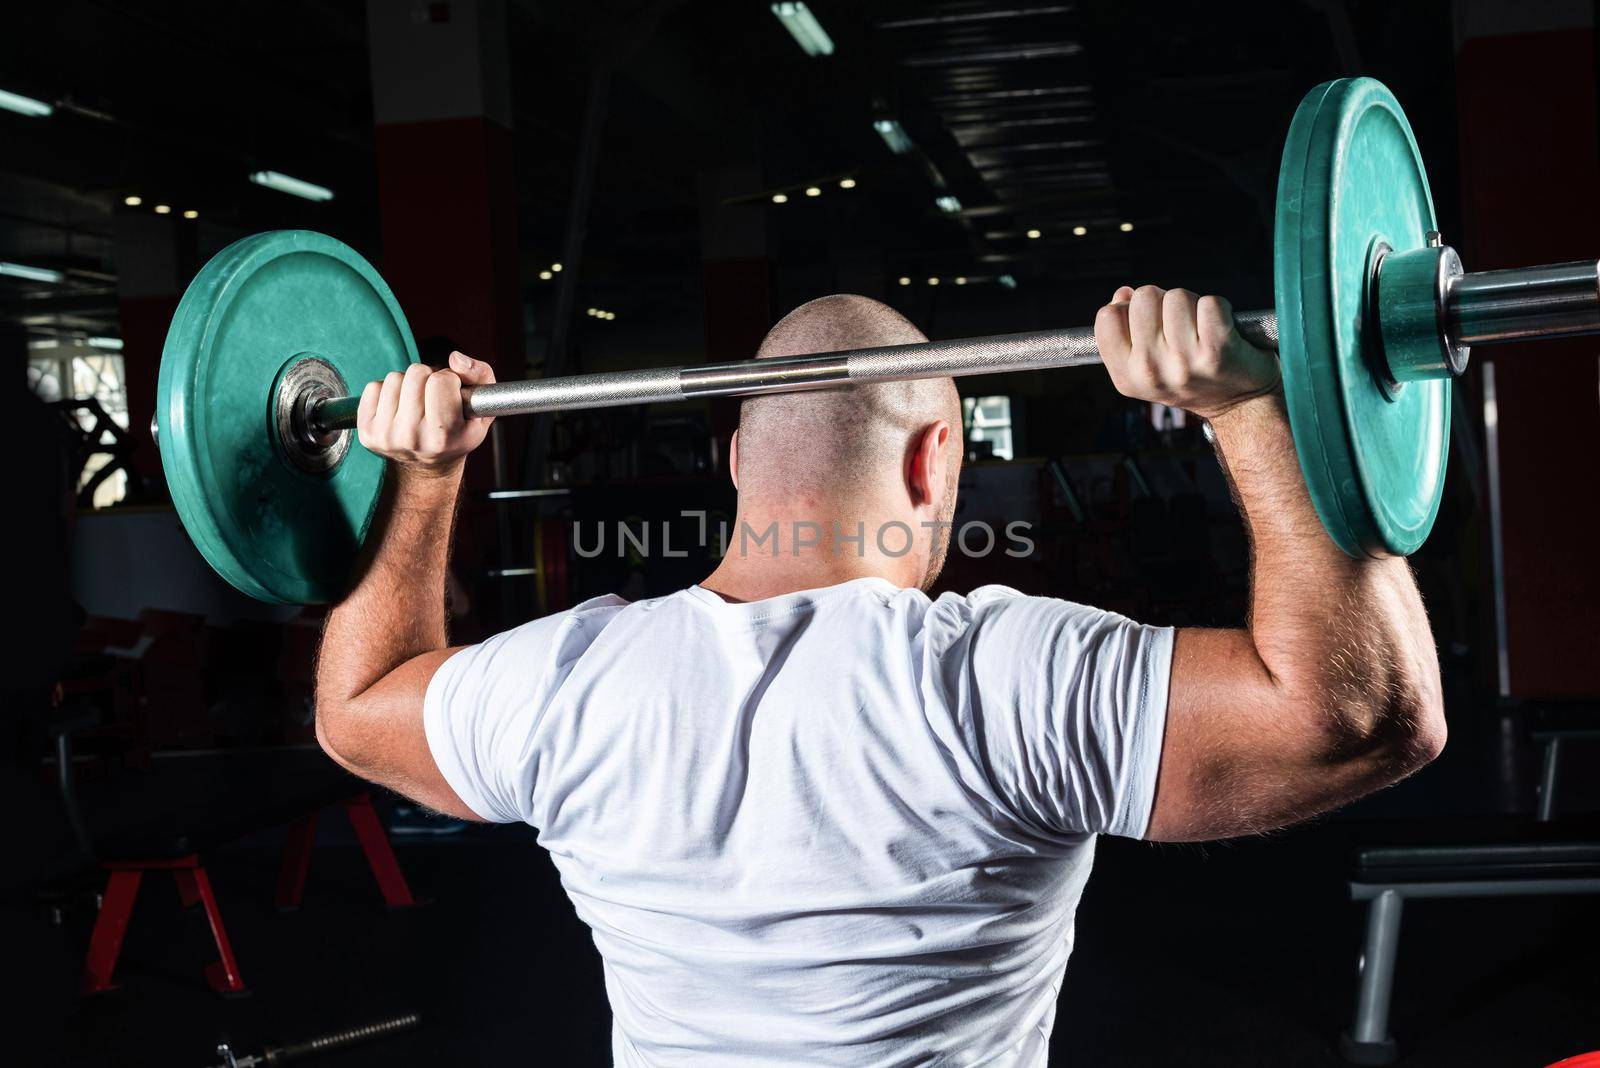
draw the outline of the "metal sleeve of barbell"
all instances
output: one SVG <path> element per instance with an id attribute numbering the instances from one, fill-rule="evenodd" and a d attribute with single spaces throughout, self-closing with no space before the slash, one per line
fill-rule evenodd
<path id="1" fill-rule="evenodd" d="M 486 417 L 676 401 L 694 397 L 763 395 L 869 383 L 1067 368 L 1101 363 L 1092 328 L 1075 329 L 931 342 L 794 357 L 516 381 L 475 387 L 463 393 L 469 416 Z M 1276 349 L 1278 337 L 1273 311 L 1241 312 L 1234 317 L 1241 336 L 1260 348 Z M 329 431 L 355 426 L 357 398 L 331 398 L 315 405 L 313 420 L 318 427 Z"/>
<path id="2" fill-rule="evenodd" d="M 1600 333 L 1600 262 L 1588 260 L 1561 264 L 1467 273 L 1454 280 L 1447 297 L 1447 330 L 1453 343 L 1467 347 Z"/>

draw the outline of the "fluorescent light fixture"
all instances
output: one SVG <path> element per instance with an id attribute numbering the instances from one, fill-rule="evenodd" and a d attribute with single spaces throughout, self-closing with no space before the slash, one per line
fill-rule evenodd
<path id="1" fill-rule="evenodd" d="M 123 203 L 129 207 L 138 207 L 143 203 L 142 198 L 138 195 L 130 195 L 125 197 Z"/>
<path id="2" fill-rule="evenodd" d="M 940 279 L 936 276 L 928 277 L 927 284 L 931 286 L 936 286 L 940 284 Z"/>
<path id="3" fill-rule="evenodd" d="M 830 56 L 834 51 L 834 44 L 830 37 L 804 2 L 782 2 L 771 4 L 772 13 L 778 18 L 808 57 Z"/>
<path id="4" fill-rule="evenodd" d="M 543 270 L 539 272 L 538 276 L 540 280 L 550 280 L 553 276 L 552 272 L 548 270 Z"/>
<path id="5" fill-rule="evenodd" d="M 1026 233 L 1026 237 L 1030 239 L 1037 239 L 1041 237 L 1041 231 L 1037 229 L 1029 229 Z"/>
<path id="6" fill-rule="evenodd" d="M 124 347 L 122 339 L 113 337 L 91 336 L 86 339 L 86 343 L 89 347 L 113 351 L 121 351 Z"/>
<path id="7" fill-rule="evenodd" d="M 820 196 L 822 191 L 819 187 L 811 186 L 806 188 L 805 193 L 806 197 L 815 197 Z"/>
<path id="8" fill-rule="evenodd" d="M 1082 225 L 1073 226 L 1072 233 L 1076 236 L 1085 236 L 1088 232 L 1086 227 Z"/>
<path id="9" fill-rule="evenodd" d="M 251 174 L 250 179 L 253 183 L 277 191 L 319 202 L 334 199 L 334 193 L 331 189 L 275 171 L 258 171 Z"/>
<path id="10" fill-rule="evenodd" d="M 897 283 L 902 286 L 908 286 L 912 283 L 910 277 L 906 276 L 900 276 Z"/>
<path id="11" fill-rule="evenodd" d="M 998 277 L 997 281 L 1004 287 L 1010 289 L 1017 289 L 1017 280 L 1011 274 L 1003 274 Z"/>
<path id="12" fill-rule="evenodd" d="M 958 198 L 952 195 L 941 195 L 936 200 L 936 204 L 941 211 L 948 213 L 955 213 L 962 210 L 962 205 Z"/>
<path id="13" fill-rule="evenodd" d="M 586 309 L 586 315 L 593 317 L 598 314 L 598 309 L 594 307 L 590 307 Z"/>
<path id="14" fill-rule="evenodd" d="M 18 94 L 0 90 L 0 108 L 26 116 L 35 117 L 47 117 L 55 110 L 51 104 Z"/>
<path id="15" fill-rule="evenodd" d="M 33 281 L 53 283 L 58 283 L 64 280 L 63 272 L 51 269 L 24 265 L 10 262 L 0 261 L 0 275 L 8 276 Z"/>
<path id="16" fill-rule="evenodd" d="M 777 193 L 772 196 L 772 202 L 775 204 L 785 204 L 788 200 L 787 194 L 782 193 Z"/>
<path id="17" fill-rule="evenodd" d="M 897 155 L 903 155 L 909 153 L 914 146 L 911 140 L 899 123 L 893 119 L 879 119 L 874 121 L 873 126 L 891 152 Z"/>
<path id="18" fill-rule="evenodd" d="M 199 215 L 197 210 L 190 209 L 182 212 L 182 218 L 190 220 L 197 219 Z"/>
<path id="19" fill-rule="evenodd" d="M 844 178 L 839 183 L 839 188 L 848 190 L 856 188 L 858 182 L 853 178 Z"/>
<path id="20" fill-rule="evenodd" d="M 550 264 L 550 270 L 553 272 L 558 273 L 563 270 L 563 266 L 560 262 Z"/>
<path id="21" fill-rule="evenodd" d="M 1131 232 L 1134 228 L 1133 223 L 1124 221 L 1120 224 L 1119 228 L 1122 233 Z"/>
<path id="22" fill-rule="evenodd" d="M 959 286 L 963 286 L 967 284 L 967 278 L 964 276 L 959 276 L 954 279 L 954 283 Z"/>
<path id="23" fill-rule="evenodd" d="M 153 209 L 156 214 L 165 215 L 171 213 L 171 206 L 164 204 L 156 204 Z"/>

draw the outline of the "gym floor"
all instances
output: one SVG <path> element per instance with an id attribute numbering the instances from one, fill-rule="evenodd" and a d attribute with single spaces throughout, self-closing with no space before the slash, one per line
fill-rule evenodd
<path id="1" fill-rule="evenodd" d="M 225 1001 L 205 987 L 198 968 L 215 955 L 200 911 L 182 911 L 166 880 L 150 879 L 134 915 L 112 994 L 75 999 L 91 909 L 80 897 L 56 927 L 42 922 L 38 903 L 10 899 L 0 911 L 0 939 L 14 958 L 37 963 L 7 999 L 17 1022 L 10 1041 L 44 1042 L 18 1064 L 205 1066 L 223 1039 L 240 1053 L 415 1011 L 424 1018 L 420 1031 L 351 1048 L 337 1059 L 340 1065 L 538 1063 L 609 1065 L 609 1017 L 598 957 L 529 828 L 478 827 L 451 838 L 394 839 L 420 908 L 385 911 L 353 836 L 341 820 L 325 819 L 300 911 L 280 914 L 272 905 L 283 834 L 260 834 L 213 852 L 208 865 L 251 996 Z M 1264 838 L 1201 846 L 1160 846 L 1103 838 L 1077 923 L 1077 943 L 1060 997 L 1052 1063 L 1067 1065 L 1340 1065 L 1335 1042 L 1351 1011 L 1362 914 L 1345 893 L 1346 857 L 1352 842 L 1441 831 L 1438 817 L 1421 824 L 1403 813 L 1467 807 L 1486 752 L 1462 744 L 1421 778 L 1331 818 Z M 1593 1045 L 1600 986 L 1592 897 L 1422 901 L 1409 904 L 1403 923 L 1392 1024 L 1405 1067 L 1543 1065 Z"/>

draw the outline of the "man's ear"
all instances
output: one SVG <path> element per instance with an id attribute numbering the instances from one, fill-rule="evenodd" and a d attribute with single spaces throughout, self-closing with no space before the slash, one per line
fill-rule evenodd
<path id="1" fill-rule="evenodd" d="M 952 431 L 949 422 L 938 420 L 925 427 L 913 441 L 907 468 L 907 486 L 913 506 L 929 505 L 936 502 L 943 491 L 947 475 L 946 447 Z"/>
<path id="2" fill-rule="evenodd" d="M 736 428 L 730 440 L 729 453 L 729 467 L 730 477 L 737 491 L 738 488 L 738 432 Z"/>

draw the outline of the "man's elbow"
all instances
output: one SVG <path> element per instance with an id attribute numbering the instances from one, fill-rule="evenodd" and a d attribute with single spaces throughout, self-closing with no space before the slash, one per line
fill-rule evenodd
<path id="1" fill-rule="evenodd" d="M 314 719 L 315 737 L 321 748 L 335 763 L 356 774 L 362 774 L 359 756 L 361 744 L 358 730 L 354 724 L 354 717 L 348 703 L 328 699 L 319 695 L 316 704 Z"/>
<path id="2" fill-rule="evenodd" d="M 1386 778 L 1396 781 L 1412 774 L 1436 759 L 1444 749 L 1448 734 L 1441 694 L 1437 687 L 1409 688 L 1390 695 L 1377 711 L 1371 738 L 1377 757 L 1387 771 Z"/>

